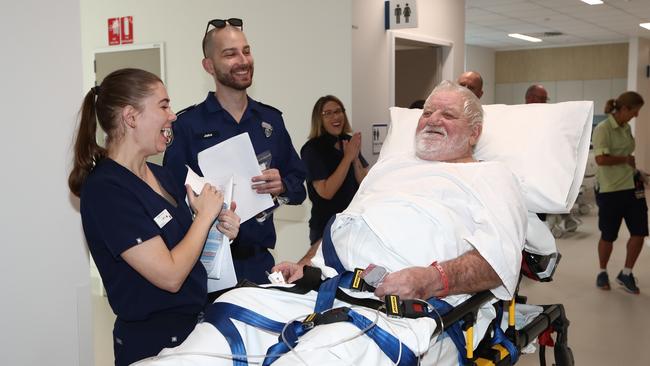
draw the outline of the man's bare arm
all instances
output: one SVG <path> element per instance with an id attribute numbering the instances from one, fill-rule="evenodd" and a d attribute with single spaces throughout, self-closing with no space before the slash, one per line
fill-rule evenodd
<path id="1" fill-rule="evenodd" d="M 309 250 L 307 252 L 303 257 L 303 258 L 298 261 L 298 264 L 303 265 L 311 265 L 311 260 L 316 254 L 321 242 L 321 239 L 310 246 Z"/>
<path id="2" fill-rule="evenodd" d="M 444 283 L 441 273 L 434 267 L 411 267 L 389 274 L 375 292 L 377 296 L 381 297 L 388 294 L 393 294 L 405 298 L 416 298 L 425 299 L 435 296 L 444 296 L 448 295 L 473 293 L 498 287 L 503 283 L 486 260 L 481 256 L 477 250 L 472 250 L 454 259 L 440 263 L 448 279 L 449 289 L 445 294 Z"/>
<path id="3" fill-rule="evenodd" d="M 490 265 L 480 254 L 477 250 L 472 250 L 457 258 L 440 264 L 447 275 L 449 282 L 449 294 L 462 294 L 473 293 L 489 289 L 495 288 L 502 285 L 502 281 Z"/>

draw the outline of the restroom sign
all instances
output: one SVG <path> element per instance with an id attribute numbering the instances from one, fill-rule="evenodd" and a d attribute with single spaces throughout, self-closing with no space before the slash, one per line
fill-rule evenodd
<path id="1" fill-rule="evenodd" d="M 109 45 L 119 45 L 121 41 L 120 34 L 121 27 L 120 22 L 120 18 L 109 18 L 108 21 L 108 41 Z"/>
<path id="2" fill-rule="evenodd" d="M 120 17 L 120 27 L 121 25 L 120 32 L 121 44 L 133 44 L 133 17 L 131 16 Z"/>

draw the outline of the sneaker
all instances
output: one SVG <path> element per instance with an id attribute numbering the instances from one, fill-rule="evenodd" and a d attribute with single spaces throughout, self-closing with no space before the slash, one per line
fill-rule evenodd
<path id="1" fill-rule="evenodd" d="M 611 289 L 609 280 L 607 272 L 602 272 L 598 274 L 596 282 L 597 287 L 603 290 L 609 290 Z"/>
<path id="2" fill-rule="evenodd" d="M 635 294 L 639 294 L 640 292 L 639 288 L 636 285 L 636 281 L 632 273 L 628 275 L 624 275 L 621 270 L 617 277 L 617 282 L 624 287 L 625 290 L 631 293 Z"/>

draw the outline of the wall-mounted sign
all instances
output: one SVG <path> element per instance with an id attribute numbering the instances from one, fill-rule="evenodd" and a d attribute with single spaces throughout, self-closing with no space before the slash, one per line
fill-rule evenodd
<path id="1" fill-rule="evenodd" d="M 121 30 L 120 22 L 120 18 L 109 18 L 108 21 L 108 44 L 111 45 L 119 45 L 120 43 L 120 28 Z"/>
<path id="2" fill-rule="evenodd" d="M 417 26 L 417 0 L 390 0 L 385 2 L 385 29 L 416 28 Z"/>
<path id="3" fill-rule="evenodd" d="M 126 17 L 114 18 L 108 18 L 108 45 L 132 44 L 134 39 L 133 34 L 133 16 L 124 16 Z"/>
<path id="4" fill-rule="evenodd" d="M 131 16 L 120 17 L 121 32 L 120 37 L 121 35 L 121 44 L 133 44 L 133 17 Z"/>
<path id="5" fill-rule="evenodd" d="M 388 131 L 388 124 L 372 124 L 372 151 L 374 155 L 379 154 L 380 152 Z"/>

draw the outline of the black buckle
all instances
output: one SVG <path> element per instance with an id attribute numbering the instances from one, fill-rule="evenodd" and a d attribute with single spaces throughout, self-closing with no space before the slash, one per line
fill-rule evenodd
<path id="1" fill-rule="evenodd" d="M 350 289 L 355 291 L 359 291 L 374 292 L 376 288 L 372 286 L 367 283 L 361 276 L 364 271 L 364 269 L 359 268 L 355 268 L 354 273 L 353 279 L 351 284 Z"/>
<path id="2" fill-rule="evenodd" d="M 302 324 L 305 329 L 310 329 L 316 326 L 326 324 L 348 321 L 350 320 L 349 313 L 350 309 L 347 307 L 340 307 L 328 310 L 322 313 L 313 313 L 309 315 L 303 320 Z"/>
<path id="3" fill-rule="evenodd" d="M 430 307 L 431 305 L 424 301 L 412 299 L 400 300 L 399 296 L 395 295 L 385 295 L 385 310 L 387 316 L 395 318 L 409 318 L 414 319 L 424 317 L 428 317 L 430 313 Z"/>

